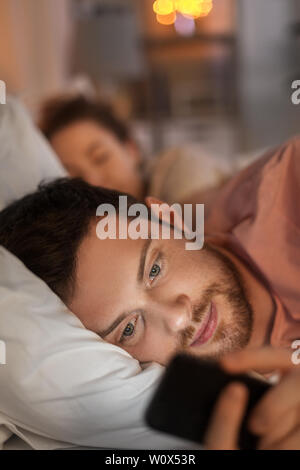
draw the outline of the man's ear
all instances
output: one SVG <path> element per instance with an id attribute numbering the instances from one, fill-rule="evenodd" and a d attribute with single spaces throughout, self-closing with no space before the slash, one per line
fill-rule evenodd
<path id="1" fill-rule="evenodd" d="M 145 201 L 148 208 L 152 210 L 155 215 L 161 220 L 166 223 L 170 223 L 176 228 L 181 231 L 188 230 L 185 226 L 182 212 L 182 208 L 180 204 L 176 204 L 175 209 L 168 204 L 154 197 L 150 196 L 145 198 Z M 176 210 L 176 206 L 178 206 L 178 211 Z"/>

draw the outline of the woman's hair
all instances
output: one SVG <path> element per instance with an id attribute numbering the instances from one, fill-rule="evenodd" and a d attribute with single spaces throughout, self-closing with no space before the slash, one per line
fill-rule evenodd
<path id="1" fill-rule="evenodd" d="M 103 102 L 98 99 L 92 100 L 82 95 L 73 96 L 61 95 L 49 99 L 42 104 L 38 125 L 45 136 L 50 140 L 56 132 L 61 130 L 65 127 L 79 121 L 88 120 L 92 121 L 112 132 L 117 139 L 122 143 L 131 140 L 130 130 L 126 123 L 116 116 L 111 106 Z"/>

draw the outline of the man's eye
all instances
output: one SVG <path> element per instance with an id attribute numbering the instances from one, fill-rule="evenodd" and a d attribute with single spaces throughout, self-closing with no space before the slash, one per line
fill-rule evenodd
<path id="1" fill-rule="evenodd" d="M 136 329 L 136 325 L 137 319 L 133 320 L 135 321 L 131 321 L 128 323 L 123 331 L 120 341 L 121 343 L 131 338 L 135 335 Z"/>
<path id="2" fill-rule="evenodd" d="M 152 268 L 149 274 L 149 278 L 152 280 L 154 279 L 160 274 L 161 270 L 160 266 L 158 264 L 154 264 L 152 267 Z"/>
<path id="3" fill-rule="evenodd" d="M 133 323 L 128 323 L 128 324 L 124 330 L 123 332 L 123 336 L 127 337 L 132 335 L 134 333 L 134 329 L 135 327 Z"/>

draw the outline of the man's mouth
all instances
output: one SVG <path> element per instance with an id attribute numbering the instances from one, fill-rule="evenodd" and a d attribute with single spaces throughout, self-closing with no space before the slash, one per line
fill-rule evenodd
<path id="1" fill-rule="evenodd" d="M 213 335 L 216 329 L 217 325 L 218 316 L 216 308 L 213 302 L 211 302 L 209 309 L 205 317 L 202 321 L 199 329 L 196 334 L 194 339 L 190 346 L 194 347 L 202 345 L 208 341 Z"/>

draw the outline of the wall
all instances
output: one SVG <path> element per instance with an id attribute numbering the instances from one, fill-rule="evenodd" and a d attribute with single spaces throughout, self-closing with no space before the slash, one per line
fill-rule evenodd
<path id="1" fill-rule="evenodd" d="M 20 94 L 23 100 L 33 109 L 44 94 L 55 92 L 65 85 L 68 74 L 68 48 L 71 31 L 70 12 L 71 4 L 70 0 L 0 0 L 0 78 L 6 81 L 9 92 Z"/>
<path id="2" fill-rule="evenodd" d="M 292 25 L 295 18 L 294 0 L 238 0 L 238 33 L 240 77 L 240 101 L 244 127 L 244 144 L 247 149 L 277 144 L 300 130 L 299 121 L 299 109 L 291 104 L 291 85 L 295 70 L 295 42 L 292 36 Z"/>

